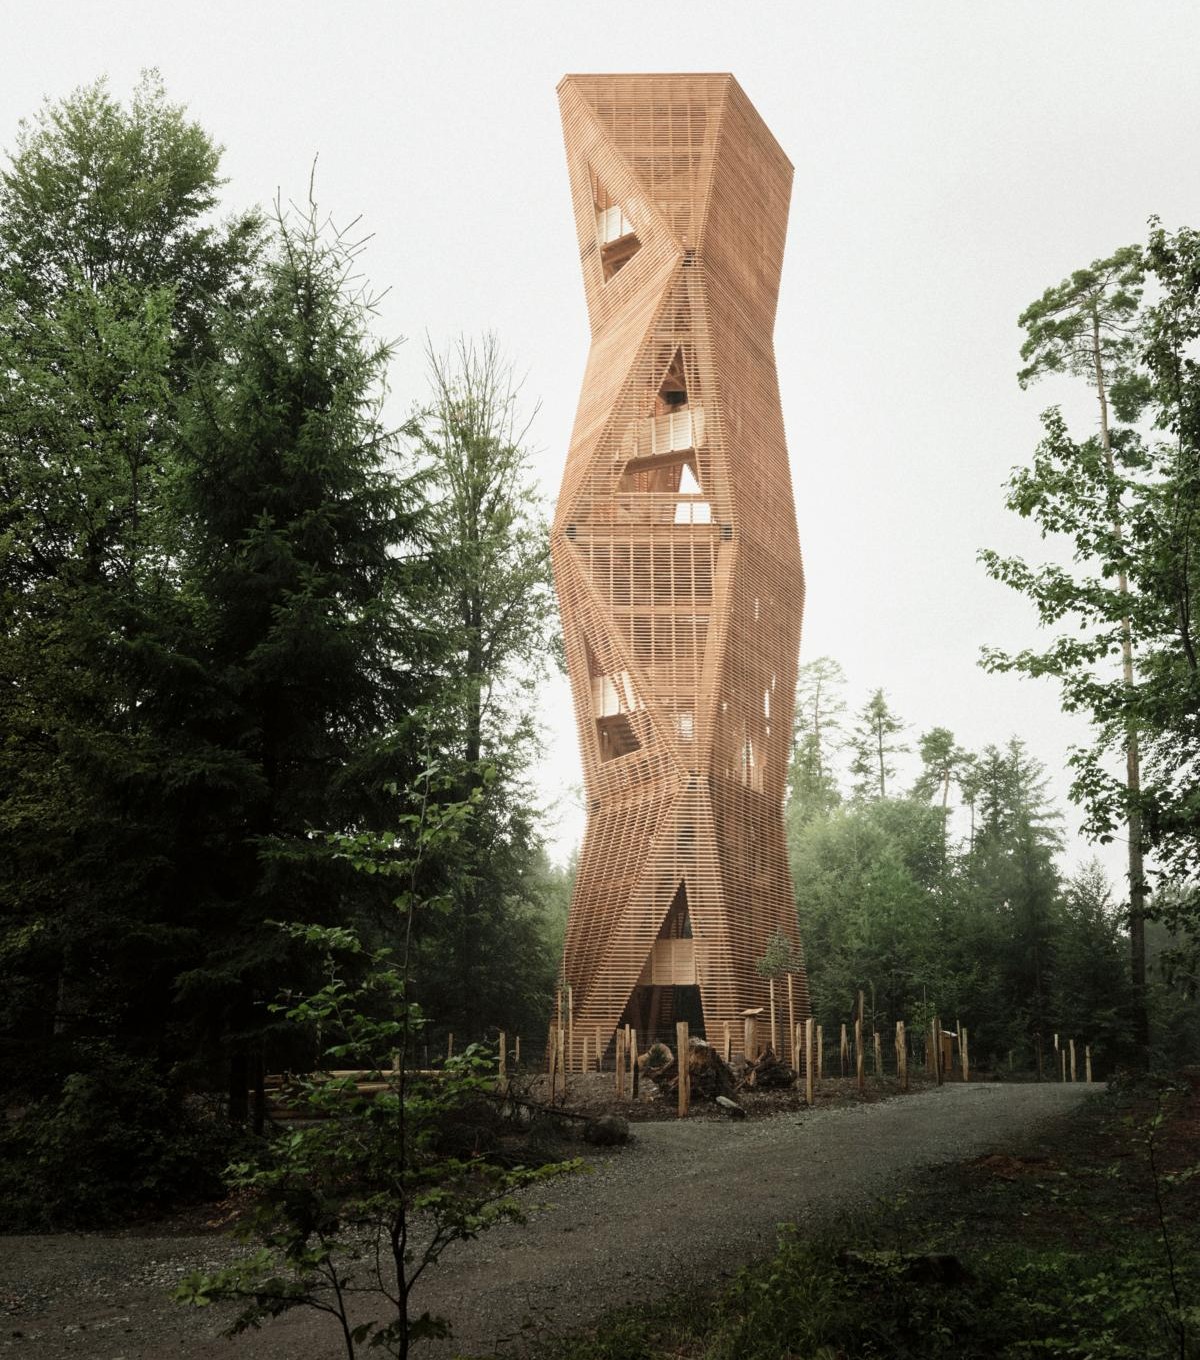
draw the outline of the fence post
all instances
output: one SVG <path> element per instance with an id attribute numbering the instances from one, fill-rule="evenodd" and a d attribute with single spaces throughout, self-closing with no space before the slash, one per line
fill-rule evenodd
<path id="1" fill-rule="evenodd" d="M 814 1060 L 815 1056 L 814 1045 L 815 1039 L 813 1021 L 810 1016 L 804 1023 L 805 1077 L 805 1085 L 806 1103 L 811 1108 L 814 1103 Z"/>
<path id="2" fill-rule="evenodd" d="M 787 977 L 789 1033 L 791 1037 L 791 1064 L 795 1069 L 798 1065 L 797 1060 L 796 1038 L 797 1034 L 794 1007 L 794 991 L 792 974 L 789 970 Z"/>
<path id="3" fill-rule="evenodd" d="M 679 1021 L 676 1025 L 678 1083 L 678 1117 L 685 1117 L 688 1113 L 690 1101 L 690 1074 L 688 1058 L 689 1052 L 688 1025 L 687 1021 Z"/>
<path id="4" fill-rule="evenodd" d="M 624 1051 L 625 1035 L 623 1029 L 618 1028 L 615 1037 L 615 1052 L 614 1056 L 615 1078 L 615 1088 L 616 1098 L 621 1101 L 624 1097 Z"/>

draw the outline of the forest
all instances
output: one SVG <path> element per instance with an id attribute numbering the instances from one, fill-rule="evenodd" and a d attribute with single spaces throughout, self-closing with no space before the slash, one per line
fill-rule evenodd
<path id="1" fill-rule="evenodd" d="M 227 1167 L 270 1138 L 261 1097 L 266 1073 L 314 1069 L 335 1032 L 347 1060 L 398 1046 L 387 1006 L 396 1004 L 415 1060 L 519 1032 L 540 1045 L 553 1005 L 573 867 L 551 860 L 536 785 L 540 685 L 561 656 L 544 505 L 531 468 L 531 403 L 500 337 L 467 337 L 427 357 L 424 391 L 389 393 L 394 343 L 378 338 L 366 227 L 335 227 L 319 206 L 320 185 L 265 212 L 226 203 L 219 147 L 151 73 L 124 103 L 101 80 L 31 114 L 0 171 L 0 1036 L 6 1117 L 0 1128 L 0 1188 L 11 1231 L 106 1227 L 225 1192 Z M 969 751 L 929 712 L 896 714 L 876 676 L 846 679 L 836 659 L 802 655 L 785 823 L 815 1017 L 829 1029 L 849 1018 L 861 990 L 872 1029 L 954 1015 L 971 1026 L 975 1063 L 1001 1080 L 1054 1080 L 1053 1035 L 1089 1043 L 1100 1079 L 1200 1062 L 1200 686 L 1194 599 L 1200 598 L 1200 231 L 1151 223 L 1145 243 L 1124 246 L 1050 288 L 1023 313 L 1022 384 L 1066 373 L 1097 402 L 1097 425 L 1075 430 L 1056 406 L 1003 494 L 1058 547 L 1033 563 L 981 548 L 981 569 L 1026 596 L 1048 639 L 1040 652 L 984 652 L 982 665 L 1058 685 L 1064 710 L 1086 718 L 1091 740 L 1072 755 L 1072 807 L 1054 806 L 1038 752 L 1017 731 Z M 1129 874 L 1113 877 L 1096 861 L 1064 869 L 1065 825 L 1082 817 L 1093 839 L 1127 846 Z M 378 970 L 403 951 L 403 984 L 380 983 Z"/>

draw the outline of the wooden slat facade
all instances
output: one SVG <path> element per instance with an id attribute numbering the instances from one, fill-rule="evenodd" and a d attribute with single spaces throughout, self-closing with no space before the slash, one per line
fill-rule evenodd
<path id="1" fill-rule="evenodd" d="M 720 75 L 572 75 L 560 82 L 559 94 L 592 341 L 554 524 L 552 550 L 584 766 L 588 819 L 565 943 L 563 976 L 573 989 L 576 1025 L 611 1037 L 623 1021 L 651 1029 L 670 1023 L 676 975 L 696 982 L 709 1035 L 768 997 L 755 965 L 778 930 L 798 944 L 782 817 L 804 589 L 773 348 L 773 328 L 793 169 L 734 78 Z M 803 971 L 797 977 L 798 1015 L 809 1014 Z"/>

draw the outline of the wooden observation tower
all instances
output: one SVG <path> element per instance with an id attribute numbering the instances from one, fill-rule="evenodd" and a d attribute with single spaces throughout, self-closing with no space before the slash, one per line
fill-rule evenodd
<path id="1" fill-rule="evenodd" d="M 766 1004 L 767 982 L 755 969 L 778 931 L 799 947 L 782 818 L 804 589 L 773 348 L 773 327 L 792 179 L 790 163 L 732 75 L 574 75 L 563 78 L 559 94 L 592 341 L 554 525 L 552 552 L 583 758 L 588 817 L 565 943 L 563 977 L 572 987 L 575 1026 L 608 1042 L 621 1022 L 652 1035 L 677 1017 L 714 1033 L 727 1020 L 740 1048 L 742 1010 Z M 809 1013 L 803 970 L 797 976 L 801 1014 Z"/>

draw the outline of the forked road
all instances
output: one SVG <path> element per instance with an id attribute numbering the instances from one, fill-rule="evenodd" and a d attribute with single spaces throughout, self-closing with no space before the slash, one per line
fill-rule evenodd
<path id="1" fill-rule="evenodd" d="M 592 1156 L 593 1173 L 548 1183 L 538 1197 L 550 1202 L 524 1226 L 504 1226 L 452 1252 L 424 1281 L 415 1308 L 449 1316 L 454 1325 L 454 1344 L 421 1349 L 425 1355 L 485 1352 L 518 1332 L 526 1316 L 555 1329 L 581 1324 L 609 1308 L 692 1282 L 709 1281 L 772 1249 L 780 1222 L 817 1224 L 897 1189 L 906 1173 L 933 1164 L 955 1161 L 1019 1140 L 1039 1122 L 1072 1109 L 1088 1092 L 1086 1085 L 1004 1085 L 980 1083 L 945 1087 L 909 1098 L 738 1123 L 700 1121 L 635 1125 L 636 1144 L 618 1153 Z M 341 1353 L 329 1319 L 299 1311 L 233 1342 L 218 1336 L 227 1316 L 163 1305 L 163 1288 L 172 1277 L 216 1255 L 214 1238 L 3 1239 L 0 1278 L 25 1280 L 40 1251 L 69 1245 L 108 1257 L 104 1316 L 89 1318 L 76 1293 L 73 1332 L 67 1298 L 52 1301 L 34 1316 L 10 1319 L 0 1335 L 0 1353 L 44 1357 L 87 1356 L 91 1360 L 162 1360 L 166 1357 L 253 1357 L 257 1360 L 326 1360 Z"/>

